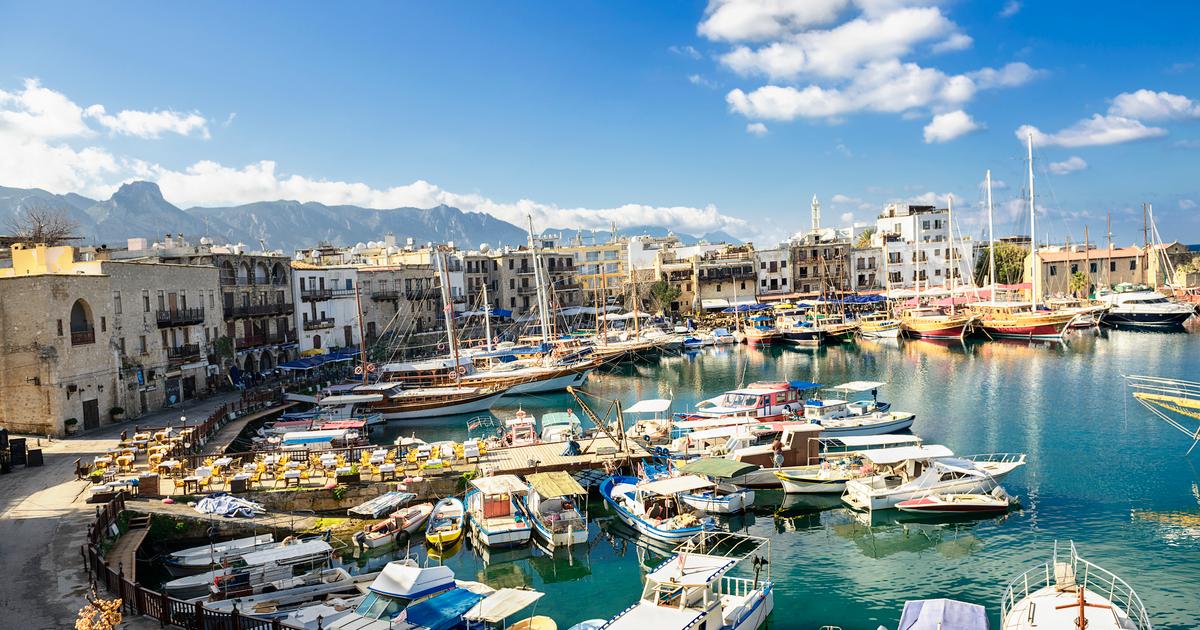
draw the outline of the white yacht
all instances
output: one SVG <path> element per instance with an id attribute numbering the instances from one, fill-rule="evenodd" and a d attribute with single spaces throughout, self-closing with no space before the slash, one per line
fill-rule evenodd
<path id="1" fill-rule="evenodd" d="M 1136 328 L 1168 328 L 1179 327 L 1195 314 L 1195 308 L 1189 304 L 1173 301 L 1166 296 L 1146 286 L 1145 290 L 1139 290 L 1102 294 L 1098 296 L 1101 301 L 1112 306 L 1102 321 L 1108 324 L 1121 327 Z"/>
<path id="2" fill-rule="evenodd" d="M 173 552 L 166 556 L 163 563 L 170 575 L 178 577 L 210 570 L 224 561 L 234 559 L 250 553 L 276 547 L 282 544 L 274 542 L 273 535 L 268 533 L 254 536 L 219 542 Z"/>
<path id="3" fill-rule="evenodd" d="M 236 559 L 227 566 L 207 572 L 178 578 L 164 584 L 163 589 L 168 595 L 181 599 L 195 599 L 208 596 L 212 592 L 222 593 L 233 592 L 256 592 L 269 583 L 293 576 L 297 572 L 328 567 L 333 551 L 332 546 L 323 540 L 290 541 L 278 547 L 245 554 Z"/>
<path id="4" fill-rule="evenodd" d="M 1101 567 L 1079 557 L 1073 541 L 1063 556 L 1056 541 L 1051 562 L 1032 568 L 1013 579 L 1005 590 L 1002 602 L 1002 630 L 1076 630 L 1081 627 L 1090 630 L 1153 630 L 1147 612 L 1140 598 L 1129 584 L 1119 577 Z"/>
<path id="5" fill-rule="evenodd" d="M 779 469 L 774 471 L 786 494 L 843 494 L 846 481 L 867 475 L 860 451 L 918 445 L 922 442 L 919 437 L 911 435 L 890 435 L 844 436 L 820 439 L 821 450 L 820 463 Z"/>
<path id="6" fill-rule="evenodd" d="M 876 474 L 847 481 L 843 501 L 854 509 L 868 511 L 895 508 L 899 502 L 938 493 L 986 493 L 994 489 L 1010 473 L 1025 463 L 1025 455 L 1004 453 L 958 457 L 942 445 L 921 445 L 863 452 L 862 456 L 876 470 Z"/>
<path id="7" fill-rule="evenodd" d="M 806 400 L 803 408 L 804 418 L 809 422 L 822 425 L 822 437 L 878 435 L 899 432 L 911 427 L 916 415 L 908 412 L 895 412 L 890 410 L 890 403 L 878 401 L 877 392 L 886 383 L 870 381 L 853 381 L 829 388 L 845 398 L 818 399 L 814 398 Z M 855 395 L 860 395 L 871 392 L 871 399 L 854 399 Z"/>
<path id="8" fill-rule="evenodd" d="M 647 575 L 640 600 L 603 625 L 606 630 L 686 630 L 712 628 L 727 630 L 756 630 L 764 625 L 773 608 L 773 583 L 770 577 L 770 548 L 768 539 L 727 532 L 704 532 L 690 539 L 676 550 L 677 555 L 658 566 Z M 735 577 L 729 573 L 741 569 L 754 577 Z"/>

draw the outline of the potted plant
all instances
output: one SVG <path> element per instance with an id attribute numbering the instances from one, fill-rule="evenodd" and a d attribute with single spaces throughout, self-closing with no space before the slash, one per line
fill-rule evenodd
<path id="1" fill-rule="evenodd" d="M 110 409 L 110 414 L 112 422 L 118 422 L 122 420 L 124 415 L 125 411 L 121 406 L 115 406 Z"/>
<path id="2" fill-rule="evenodd" d="M 66 430 L 66 434 L 73 434 L 77 431 L 78 419 L 72 417 L 65 420 L 64 423 Z"/>
<path id="3" fill-rule="evenodd" d="M 341 484 L 356 483 L 360 482 L 360 473 L 357 465 L 351 465 L 349 473 L 338 474 L 336 478 L 337 483 Z"/>

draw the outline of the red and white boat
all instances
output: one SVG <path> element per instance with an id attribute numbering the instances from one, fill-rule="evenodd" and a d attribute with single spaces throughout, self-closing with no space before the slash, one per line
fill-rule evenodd
<path id="1" fill-rule="evenodd" d="M 1077 317 L 1078 313 L 1067 311 L 1036 310 L 1032 304 L 1019 302 L 979 302 L 971 305 L 971 309 L 979 315 L 979 328 L 992 338 L 1049 339 L 1061 339 L 1068 327 Z"/>
<path id="2" fill-rule="evenodd" d="M 819 384 L 802 381 L 785 381 L 781 382 L 755 382 L 745 387 L 728 391 L 720 395 L 700 402 L 694 411 L 675 414 L 678 421 L 699 421 L 719 419 L 744 418 L 748 421 L 780 420 L 786 415 L 803 413 L 804 392 L 820 388 Z M 701 426 L 694 426 L 687 429 L 701 428 Z M 710 428 L 707 424 L 702 428 Z"/>
<path id="3" fill-rule="evenodd" d="M 900 502 L 895 506 L 902 511 L 916 513 L 941 514 L 982 514 L 1007 512 L 1013 500 L 1002 488 L 997 487 L 990 493 L 961 493 L 933 494 Z"/>

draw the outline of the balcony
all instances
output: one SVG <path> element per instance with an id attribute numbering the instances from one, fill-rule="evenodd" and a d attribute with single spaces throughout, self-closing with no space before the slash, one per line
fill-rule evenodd
<path id="1" fill-rule="evenodd" d="M 322 301 L 338 298 L 355 297 L 355 289 L 351 288 L 347 289 L 319 288 L 313 289 L 301 289 L 301 301 L 313 302 Z"/>
<path id="2" fill-rule="evenodd" d="M 156 314 L 157 325 L 161 328 L 180 326 L 198 325 L 204 323 L 205 315 L 205 310 L 202 308 L 188 308 L 164 310 L 158 310 Z"/>
<path id="3" fill-rule="evenodd" d="M 410 300 L 431 299 L 440 296 L 440 289 L 435 287 L 424 287 L 420 288 L 405 288 L 405 297 Z"/>
<path id="4" fill-rule="evenodd" d="M 334 328 L 335 324 L 335 320 L 332 318 L 325 318 L 305 320 L 303 323 L 304 330 L 309 331 Z"/>
<path id="5" fill-rule="evenodd" d="M 284 331 L 286 332 L 266 335 L 264 337 L 264 343 L 268 345 L 277 345 L 296 342 L 296 338 L 294 332 L 290 331 Z"/>
<path id="6" fill-rule="evenodd" d="M 235 345 L 237 349 L 242 349 L 265 345 L 265 336 L 261 335 L 252 335 L 236 339 Z"/>
<path id="7" fill-rule="evenodd" d="M 170 361 L 176 363 L 183 363 L 200 359 L 200 348 L 199 344 L 184 344 L 177 347 L 167 347 L 167 356 Z"/>
<path id="8" fill-rule="evenodd" d="M 95 332 L 93 328 L 88 328 L 81 330 L 71 330 L 71 342 L 72 346 L 95 344 Z"/>
<path id="9" fill-rule="evenodd" d="M 522 286 L 517 288 L 517 294 L 522 296 L 527 295 L 536 295 L 537 290 L 537 286 Z"/>
<path id="10" fill-rule="evenodd" d="M 400 291 L 393 289 L 382 289 L 371 292 L 371 299 L 374 301 L 379 301 L 398 300 L 400 296 Z"/>
<path id="11" fill-rule="evenodd" d="M 294 307 L 291 303 L 283 302 L 285 303 L 262 304 L 243 306 L 225 306 L 224 311 L 224 315 L 225 319 L 236 318 L 279 315 L 287 315 L 293 312 Z"/>

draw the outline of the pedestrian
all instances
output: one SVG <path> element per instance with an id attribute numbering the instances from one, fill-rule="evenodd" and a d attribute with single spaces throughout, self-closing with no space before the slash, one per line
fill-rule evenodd
<path id="1" fill-rule="evenodd" d="M 782 468 L 784 463 L 783 445 L 780 438 L 776 437 L 772 444 L 773 462 L 774 468 Z"/>

